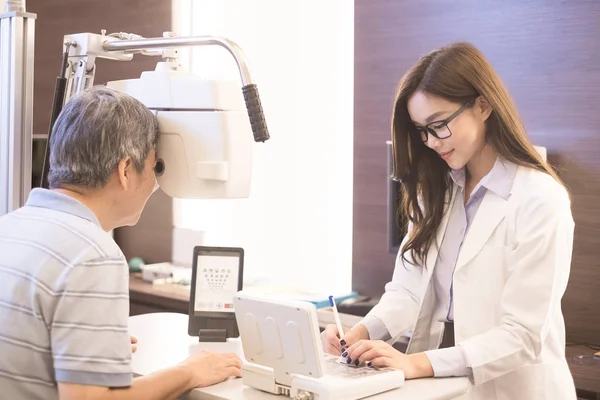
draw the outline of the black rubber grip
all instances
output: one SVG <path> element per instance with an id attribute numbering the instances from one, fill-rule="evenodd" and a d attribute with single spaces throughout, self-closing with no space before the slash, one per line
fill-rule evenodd
<path id="1" fill-rule="evenodd" d="M 264 142 L 270 138 L 262 107 L 257 87 L 255 84 L 249 84 L 242 88 L 245 101 L 255 142 Z"/>

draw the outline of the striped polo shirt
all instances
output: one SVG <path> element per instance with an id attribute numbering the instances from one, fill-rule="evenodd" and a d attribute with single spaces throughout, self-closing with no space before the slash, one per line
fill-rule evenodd
<path id="1" fill-rule="evenodd" d="M 132 384 L 131 349 L 127 325 L 129 312 L 128 267 L 124 256 L 112 237 L 102 229 L 96 216 L 82 203 L 67 195 L 44 189 L 33 189 L 25 206 L 0 218 L 0 397 L 8 399 L 58 399 L 57 382 L 62 382 L 114 387 L 126 387 Z"/>

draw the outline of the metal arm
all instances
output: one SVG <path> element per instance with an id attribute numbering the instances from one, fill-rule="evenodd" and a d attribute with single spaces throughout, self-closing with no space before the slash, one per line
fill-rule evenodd
<path id="1" fill-rule="evenodd" d="M 95 57 L 124 61 L 131 60 L 134 53 L 143 53 L 148 50 L 157 49 L 163 50 L 163 57 L 168 58 L 172 56 L 168 49 L 183 47 L 189 47 L 209 45 L 216 45 L 225 48 L 233 57 L 236 61 L 242 83 L 242 89 L 255 141 L 263 142 L 269 139 L 269 135 L 257 87 L 251 78 L 246 58 L 240 47 L 234 42 L 226 38 L 211 36 L 138 38 L 137 34 L 135 39 L 123 40 L 118 39 L 128 34 L 121 33 L 116 37 L 111 35 L 106 36 L 104 31 L 101 35 L 88 33 L 84 34 L 70 35 L 65 37 L 65 51 L 69 51 L 69 57 L 67 94 L 64 101 L 66 103 L 70 97 L 93 85 L 93 81 L 95 73 Z"/>
<path id="2" fill-rule="evenodd" d="M 104 42 L 103 49 L 108 52 L 117 51 L 123 51 L 172 48 L 181 47 L 188 47 L 208 45 L 215 45 L 223 47 L 233 56 L 237 64 L 241 80 L 244 86 L 253 84 L 250 74 L 246 58 L 240 47 L 234 42 L 226 38 L 210 36 L 194 36 L 192 37 L 173 37 L 151 38 L 145 38 L 134 40 L 129 40 L 108 42 Z"/>

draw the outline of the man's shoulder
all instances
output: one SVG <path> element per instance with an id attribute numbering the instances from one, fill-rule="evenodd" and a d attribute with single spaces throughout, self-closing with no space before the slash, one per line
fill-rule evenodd
<path id="1" fill-rule="evenodd" d="M 61 250 L 65 247 L 76 247 L 69 250 L 77 250 L 79 262 L 103 257 L 118 258 L 124 258 L 123 254 L 111 235 L 94 223 L 78 216 L 57 210 L 25 206 L 3 217 L 0 226 L 4 225 L 4 232 L 13 232 L 17 236 L 25 237 L 35 242 L 44 244 L 52 248 Z"/>

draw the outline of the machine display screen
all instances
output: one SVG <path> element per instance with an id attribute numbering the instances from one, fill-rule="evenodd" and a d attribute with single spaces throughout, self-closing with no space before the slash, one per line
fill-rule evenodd
<path id="1" fill-rule="evenodd" d="M 215 254 L 211 253 L 203 254 L 202 253 L 197 256 L 194 308 L 194 313 L 205 312 L 234 312 L 233 299 L 239 289 L 239 273 L 240 259 L 239 254 L 227 253 Z"/>

